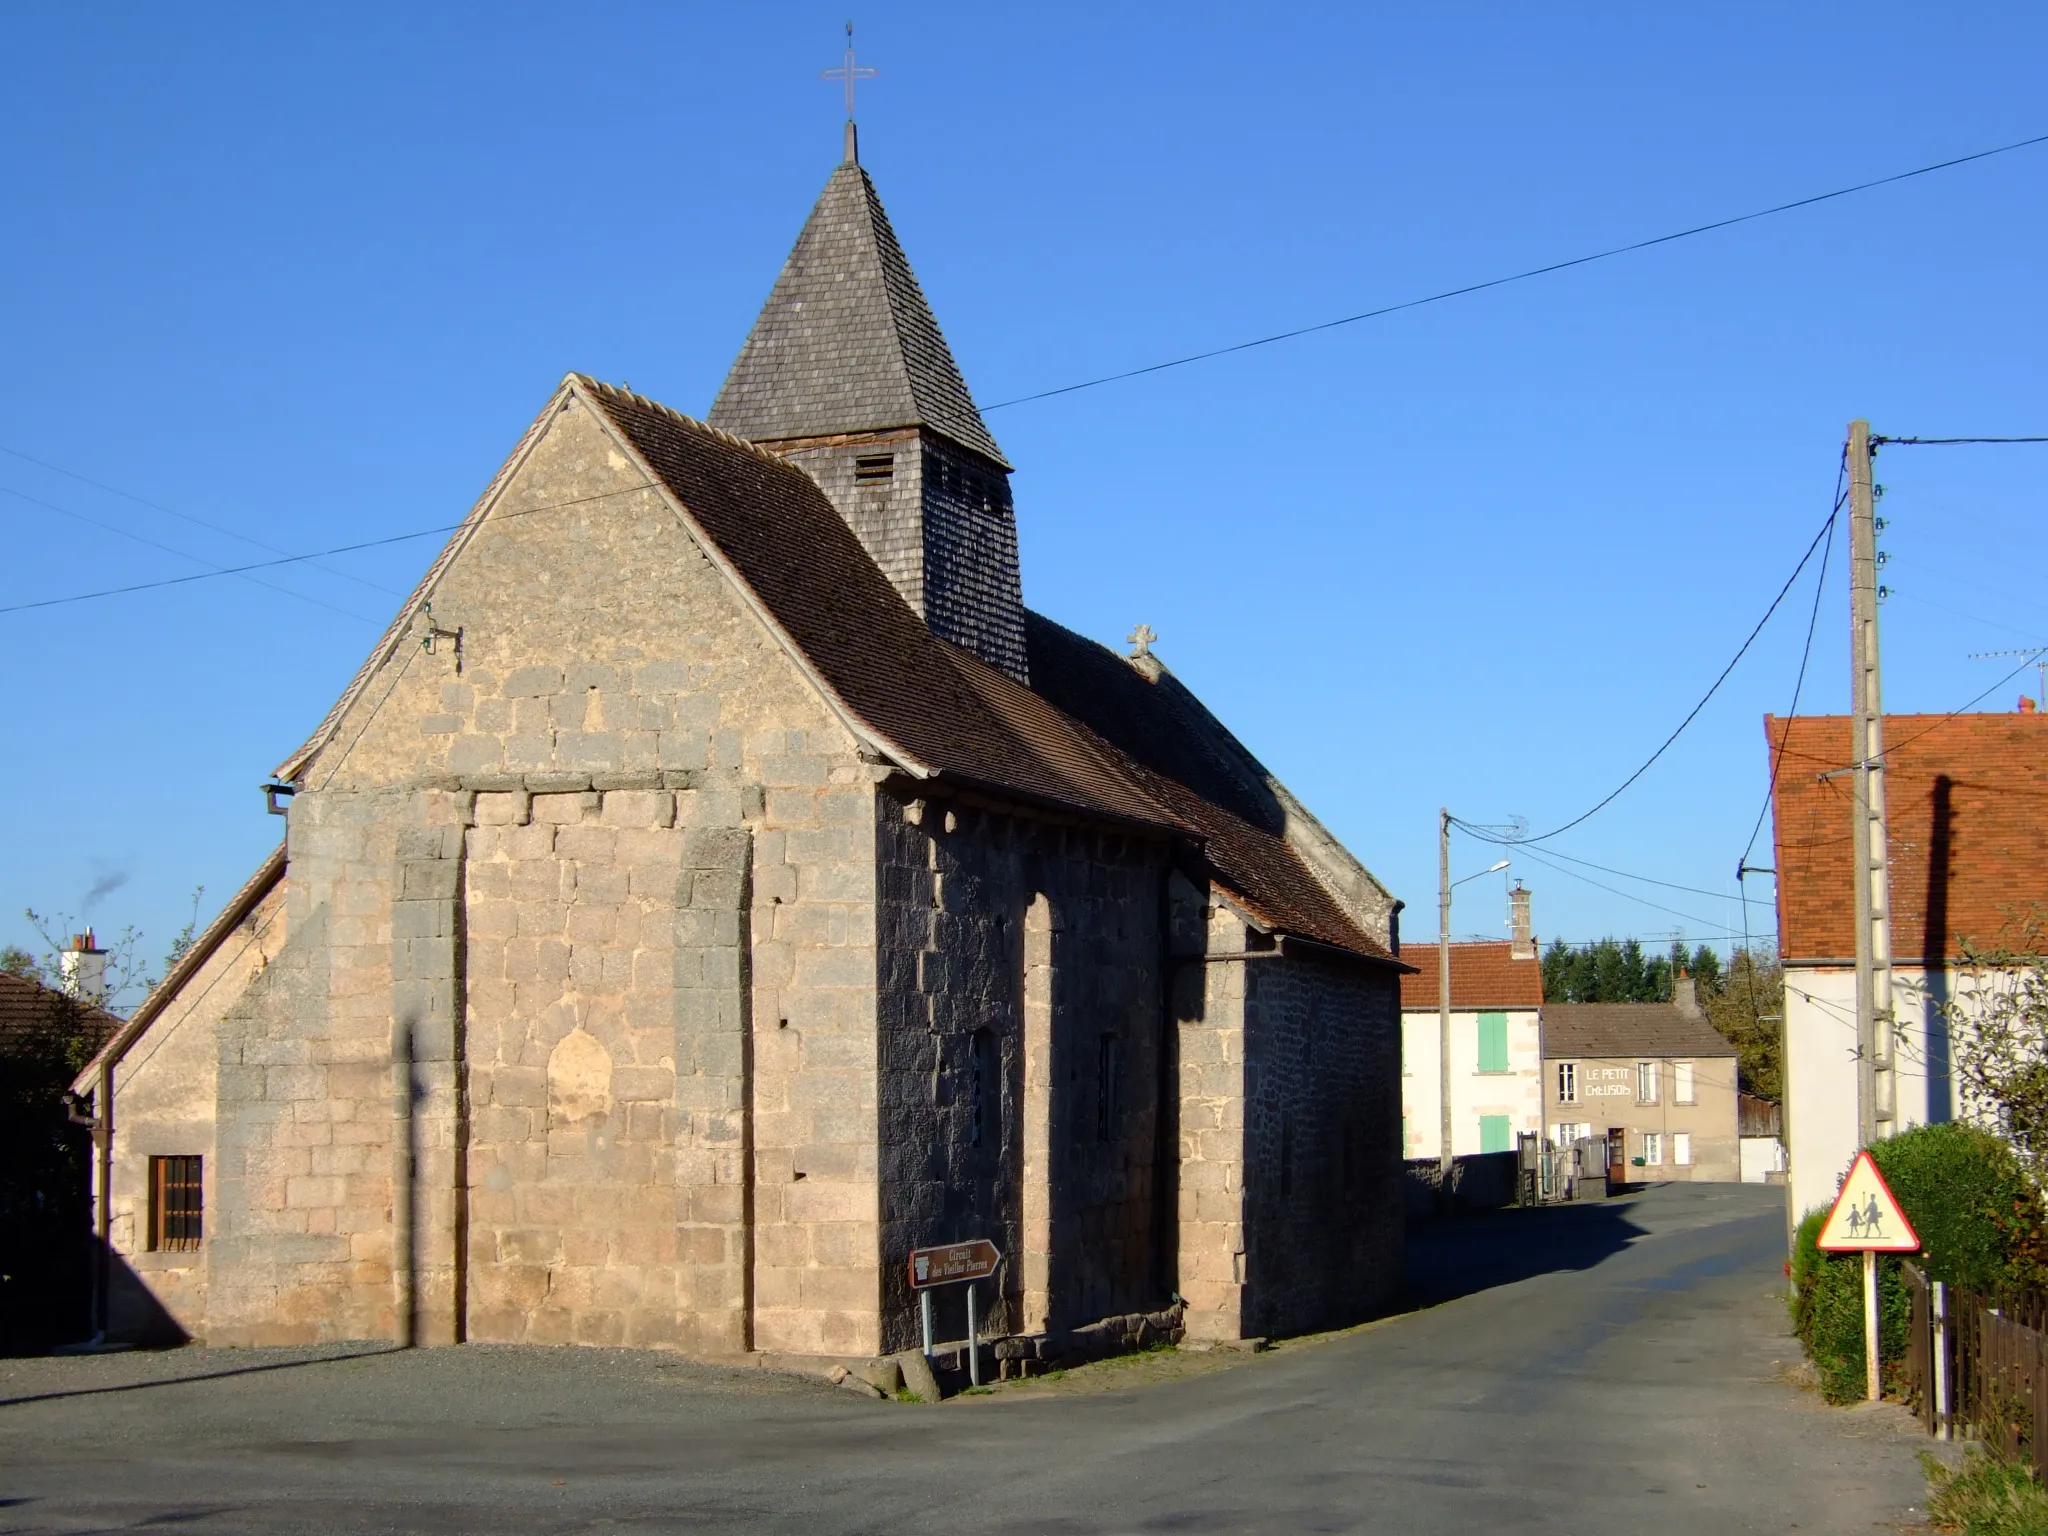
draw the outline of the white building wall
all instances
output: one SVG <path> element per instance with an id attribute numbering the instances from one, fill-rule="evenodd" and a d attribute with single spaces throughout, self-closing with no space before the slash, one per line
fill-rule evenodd
<path id="1" fill-rule="evenodd" d="M 1852 967 L 1787 967 L 1785 1035 L 1786 1105 L 1791 1212 L 1795 1220 L 1811 1209 L 1831 1203 L 1857 1149 L 1857 1099 L 1855 975 Z M 1947 1052 L 1947 1032 L 1936 1005 L 1948 995 L 1945 976 L 1930 986 L 1925 969 L 1901 966 L 1894 971 L 1894 1006 L 1897 1019 L 1896 1078 L 1897 1117 L 1890 1128 L 1892 1134 L 1923 1124 L 1944 1122 L 1956 1116 Z"/>
<path id="2" fill-rule="evenodd" d="M 1453 1155 L 1466 1155 L 1481 1152 L 1481 1116 L 1507 1115 L 1512 1133 L 1542 1133 L 1541 1057 L 1538 1010 L 1490 1009 L 1483 1012 L 1506 1014 L 1509 1071 L 1485 1074 L 1478 1071 L 1479 1010 L 1454 1010 L 1452 1014 Z M 1439 1052 L 1441 1015 L 1435 1010 L 1404 1010 L 1402 1017 L 1402 1099 L 1405 1134 L 1404 1156 L 1411 1159 L 1441 1157 Z"/>

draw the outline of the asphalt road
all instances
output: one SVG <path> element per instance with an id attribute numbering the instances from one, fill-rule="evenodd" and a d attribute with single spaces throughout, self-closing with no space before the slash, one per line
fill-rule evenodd
<path id="1" fill-rule="evenodd" d="M 609 1350 L 219 1351 L 0 1362 L 0 1532 L 63 1532 L 169 1526 L 193 1532 L 1178 1532 L 1566 1532 L 1584 1536 L 1762 1531 L 1865 1532 L 1913 1525 L 1924 1484 L 1912 1454 L 1921 1444 L 1895 1410 L 1831 1411 L 1786 1378 L 1779 1192 L 1738 1186 L 1670 1186 L 1621 1203 L 1495 1216 L 1420 1235 L 1410 1259 L 1420 1310 L 1177 1380 L 1170 1360 L 1072 1374 L 1054 1386 L 922 1406 L 868 1401 L 819 1383 Z"/>

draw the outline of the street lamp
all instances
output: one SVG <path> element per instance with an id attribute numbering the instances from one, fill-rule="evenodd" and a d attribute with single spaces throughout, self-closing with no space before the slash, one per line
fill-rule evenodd
<path id="1" fill-rule="evenodd" d="M 1451 815 L 1447 808 L 1440 810 L 1440 875 L 1439 996 L 1440 1160 L 1439 1197 L 1446 1214 L 1452 1209 L 1454 1167 L 1451 1050 L 1450 913 L 1454 886 L 1507 868 L 1511 861 L 1504 858 L 1487 869 L 1453 882 L 1449 862 Z"/>

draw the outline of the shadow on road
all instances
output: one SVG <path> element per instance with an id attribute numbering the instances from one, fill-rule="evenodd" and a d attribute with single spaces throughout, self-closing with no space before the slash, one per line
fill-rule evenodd
<path id="1" fill-rule="evenodd" d="M 1576 1203 L 1564 1205 L 1479 1213 L 1421 1225 L 1408 1233 L 1404 1304 L 1409 1307 L 1427 1306 L 1550 1272 L 1587 1270 L 1624 1249 L 1647 1229 L 1631 1221 L 1629 1204 Z"/>
<path id="2" fill-rule="evenodd" d="M 32 1393 L 0 1398 L 0 1408 L 61 1399 L 122 1393 L 253 1374 L 262 1374 L 360 1359 L 402 1351 L 402 1346 L 373 1342 L 362 1347 L 316 1357 L 246 1364 L 214 1370 L 202 1370 L 109 1384 Z M 129 1359 L 146 1359 L 149 1355 L 139 1352 Z M 175 1356 L 179 1351 L 165 1351 Z"/>

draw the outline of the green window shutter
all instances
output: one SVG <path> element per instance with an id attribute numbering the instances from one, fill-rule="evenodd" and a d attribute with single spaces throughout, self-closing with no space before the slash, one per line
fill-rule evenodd
<path id="1" fill-rule="evenodd" d="M 1504 1012 L 1481 1013 L 1478 1018 L 1478 1070 L 1483 1073 L 1506 1073 L 1509 1069 L 1507 1034 L 1507 1018 Z"/>
<path id="2" fill-rule="evenodd" d="M 1514 1151 L 1510 1117 L 1506 1115 L 1482 1115 L 1480 1119 L 1482 1153 L 1493 1153 Z"/>

